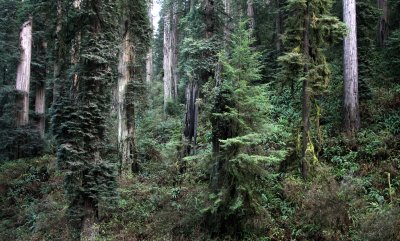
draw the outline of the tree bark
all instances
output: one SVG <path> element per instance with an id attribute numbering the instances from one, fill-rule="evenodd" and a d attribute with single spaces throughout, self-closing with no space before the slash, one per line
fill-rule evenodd
<path id="1" fill-rule="evenodd" d="M 249 19 L 249 29 L 252 36 L 255 30 L 255 22 L 254 9 L 254 5 L 253 0 L 247 0 L 247 16 Z"/>
<path id="2" fill-rule="evenodd" d="M 40 135 L 43 139 L 45 132 L 45 100 L 46 102 L 45 95 L 45 86 L 46 86 L 45 82 L 47 70 L 47 66 L 40 70 L 44 73 L 40 76 L 44 78 L 36 84 L 35 108 L 35 112 L 37 116 L 37 121 L 36 125 Z M 42 44 L 43 54 L 45 58 L 47 55 L 47 42 L 44 41 Z"/>
<path id="3" fill-rule="evenodd" d="M 354 136 L 359 128 L 360 126 L 359 108 L 358 95 L 358 69 L 357 46 L 356 18 L 356 4 L 355 0 L 343 0 L 343 16 L 344 22 L 349 29 L 349 34 L 345 37 L 344 42 L 344 118 L 345 130 L 349 135 Z"/>
<path id="4" fill-rule="evenodd" d="M 302 134 L 302 150 L 301 169 L 302 175 L 304 179 L 307 179 L 308 175 L 309 164 L 307 158 L 307 150 L 310 140 L 309 131 L 310 133 L 310 120 L 309 122 L 310 114 L 310 96 L 309 75 L 308 77 L 309 71 L 309 67 L 307 63 L 310 59 L 310 45 L 309 40 L 310 28 L 309 3 L 307 0 L 306 6 L 304 23 L 303 42 L 303 48 L 304 54 L 306 61 L 304 68 L 304 72 L 305 74 L 303 82 L 302 111 L 302 123 L 303 127 Z"/>
<path id="5" fill-rule="evenodd" d="M 120 160 L 120 174 L 123 174 L 130 170 L 134 161 L 134 127 L 132 115 L 134 110 L 126 107 L 133 107 L 127 100 L 127 91 L 129 83 L 132 81 L 132 68 L 134 61 L 134 53 L 132 40 L 128 29 L 129 25 L 126 20 L 122 23 L 124 36 L 123 37 L 123 41 L 121 45 L 121 51 L 119 55 L 119 60 L 118 69 L 119 73 L 118 84 L 118 141 Z"/>
<path id="6" fill-rule="evenodd" d="M 76 66 L 77 65 L 78 65 L 80 58 L 79 54 L 80 54 L 81 37 L 81 33 L 79 30 L 75 35 L 73 41 L 72 39 L 71 56 L 71 64 Z M 72 93 L 76 93 L 78 91 L 79 81 L 79 77 L 77 73 L 74 73 L 73 76 L 73 83 L 72 87 L 73 89 Z M 75 9 L 80 10 L 81 8 L 81 0 L 74 0 L 74 1 L 73 5 Z"/>
<path id="7" fill-rule="evenodd" d="M 275 19 L 276 32 L 275 41 L 276 50 L 278 53 L 281 52 L 282 44 L 281 36 L 283 33 L 283 14 L 281 8 L 282 6 L 281 1 L 284 1 L 282 0 L 276 0 L 276 5 L 277 11 Z"/>
<path id="8" fill-rule="evenodd" d="M 387 39 L 389 35 L 389 23 L 388 12 L 388 0 L 377 0 L 377 4 L 379 9 L 382 10 L 382 14 L 380 20 L 379 19 L 378 34 L 378 43 L 380 46 L 384 46 L 384 44 Z"/>
<path id="9" fill-rule="evenodd" d="M 184 135 L 187 141 L 186 145 L 185 156 L 189 155 L 195 152 L 196 146 L 197 129 L 198 113 L 198 106 L 196 103 L 198 96 L 198 86 L 195 81 L 191 80 L 189 84 L 187 85 L 186 90 L 186 109 L 185 124 Z"/>
<path id="10" fill-rule="evenodd" d="M 31 64 L 32 40 L 32 17 L 29 17 L 29 20 L 23 23 L 20 33 L 19 45 L 21 53 L 20 55 L 20 59 L 17 70 L 16 83 L 16 90 L 19 91 L 19 95 L 17 99 L 17 106 L 19 109 L 17 115 L 17 126 L 23 126 L 28 124 L 29 120 L 29 90 L 30 86 Z"/>
<path id="11" fill-rule="evenodd" d="M 55 106 L 60 90 L 60 75 L 61 61 L 62 57 L 60 43 L 60 33 L 62 25 L 61 20 L 62 22 L 62 5 L 61 0 L 57 0 L 57 17 L 55 35 L 55 48 L 54 50 L 56 59 L 55 57 L 53 68 L 53 78 L 54 76 L 53 85 L 53 92 L 52 97 L 53 107 Z"/>
<path id="12" fill-rule="evenodd" d="M 163 54 L 163 64 L 164 76 L 163 80 L 164 84 L 164 109 L 166 109 L 168 101 L 175 101 L 177 94 L 178 81 L 177 68 L 177 31 L 178 17 L 176 13 L 177 9 L 177 3 L 173 3 L 172 7 L 167 12 L 164 18 L 164 31 Z"/>
<path id="13" fill-rule="evenodd" d="M 150 46 L 148 52 L 146 56 L 146 83 L 149 84 L 150 84 L 152 79 L 153 63 L 153 55 L 152 50 L 153 52 L 152 46 Z M 153 17 L 151 12 L 153 5 L 153 0 L 149 0 L 148 18 L 149 18 L 150 23 L 152 31 L 153 34 Z"/>

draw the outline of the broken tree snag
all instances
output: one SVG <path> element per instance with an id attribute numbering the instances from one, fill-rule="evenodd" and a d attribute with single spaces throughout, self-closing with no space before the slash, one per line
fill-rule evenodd
<path id="1" fill-rule="evenodd" d="M 195 153 L 196 147 L 197 126 L 198 114 L 198 106 L 196 103 L 198 96 L 198 87 L 196 82 L 192 81 L 186 86 L 186 109 L 185 124 L 184 135 L 187 142 L 185 146 L 185 156 L 187 156 Z"/>
<path id="2" fill-rule="evenodd" d="M 21 28 L 19 41 L 20 52 L 21 50 L 20 60 L 17 68 L 16 83 L 16 89 L 19 93 L 17 100 L 17 108 L 19 108 L 17 114 L 17 126 L 23 126 L 28 124 L 29 120 L 29 91 L 30 85 L 31 63 L 32 41 L 32 17 L 29 17 L 29 20 L 24 23 Z"/>

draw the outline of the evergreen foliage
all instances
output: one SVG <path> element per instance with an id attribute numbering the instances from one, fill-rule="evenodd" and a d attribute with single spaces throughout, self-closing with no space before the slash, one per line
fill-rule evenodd
<path id="1" fill-rule="evenodd" d="M 269 192 L 265 188 L 275 181 L 275 176 L 272 168 L 284 158 L 284 151 L 271 147 L 273 136 L 279 135 L 280 129 L 279 125 L 273 123 L 270 115 L 270 105 L 265 87 L 252 84 L 261 78 L 261 70 L 260 53 L 252 51 L 251 46 L 254 42 L 245 26 L 246 22 L 241 22 L 235 32 L 231 36 L 232 48 L 228 52 L 222 51 L 219 58 L 222 64 L 221 85 L 214 90 L 215 96 L 213 100 L 214 107 L 211 119 L 213 126 L 213 139 L 218 138 L 219 145 L 214 144 L 211 183 L 215 193 L 211 195 L 212 205 L 208 210 L 211 215 L 209 226 L 220 235 L 224 234 L 243 235 L 245 223 L 255 215 L 265 215 L 267 211 L 263 203 L 264 191 Z"/>
<path id="2" fill-rule="evenodd" d="M 309 167 L 312 170 L 318 161 L 318 150 L 320 150 L 322 145 L 320 135 L 321 131 L 319 121 L 321 112 L 318 97 L 322 95 L 331 77 L 331 72 L 325 56 L 324 51 L 328 46 L 333 44 L 342 39 L 346 31 L 346 27 L 338 18 L 331 15 L 332 1 L 328 0 L 305 1 L 301 0 L 292 0 L 287 2 L 286 9 L 288 16 L 285 27 L 286 29 L 283 40 L 286 50 L 284 54 L 277 59 L 281 67 L 278 77 L 288 83 L 293 93 L 299 84 L 303 83 L 302 103 L 303 119 L 303 125 L 302 144 L 299 140 L 296 144 L 298 155 L 301 160 L 301 167 L 303 175 L 306 179 Z M 309 111 L 312 110 L 312 120 L 311 118 Z M 297 125 L 292 126 L 297 129 Z"/>
<path id="3" fill-rule="evenodd" d="M 400 199 L 400 61 L 400 0 L 357 1 L 357 26 L 361 128 L 352 139 L 342 132 L 343 82 L 343 38 L 348 30 L 340 20 L 343 2 L 334 0 L 178 0 L 75 0 L 0 0 L 0 210 L 0 240 L 294 240 L 380 240 L 399 241 Z M 117 128 L 118 124 L 118 66 L 124 31 L 128 31 L 132 53 L 127 70 L 131 79 L 126 82 L 123 103 L 130 128 L 129 141 L 134 172 L 117 176 L 120 163 Z M 29 101 L 29 125 L 16 127 L 18 91 L 14 87 L 20 54 L 19 45 L 20 28 L 30 15 L 33 20 L 33 36 Z M 176 31 L 174 51 L 177 55 L 178 97 L 165 105 L 163 96 L 164 18 L 171 11 L 175 18 L 170 27 Z M 148 8 L 156 3 L 162 6 L 158 30 L 152 37 Z M 35 114 L 36 89 L 39 85 L 46 88 L 46 106 L 44 116 Z M 388 3 L 388 36 L 382 44 L 378 30 L 385 12 L 384 2 Z M 150 45 L 153 50 L 153 79 L 146 83 L 146 54 Z M 47 129 L 42 139 L 39 134 L 36 121 L 45 116 Z M 253 6 L 254 29 L 245 21 L 249 6 Z M 299 161 L 310 165 L 308 178 L 299 169 Z"/>

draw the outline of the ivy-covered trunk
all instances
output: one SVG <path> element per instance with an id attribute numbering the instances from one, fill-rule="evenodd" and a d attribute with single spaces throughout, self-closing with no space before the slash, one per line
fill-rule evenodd
<path id="1" fill-rule="evenodd" d="M 102 0 L 81 1 L 75 0 L 72 6 L 66 4 L 62 6 L 70 12 L 64 22 L 70 28 L 62 28 L 62 36 L 71 36 L 71 38 L 63 38 L 63 42 L 70 50 L 70 63 L 62 65 L 61 72 L 60 96 L 57 100 L 53 117 L 53 129 L 58 146 L 57 153 L 59 167 L 65 174 L 64 186 L 67 199 L 69 203 L 67 215 L 69 220 L 72 240 L 94 240 L 98 234 L 97 221 L 105 211 L 113 204 L 116 197 L 116 191 L 115 169 L 113 165 L 105 154 L 107 140 L 106 131 L 106 119 L 109 115 L 110 107 L 110 94 L 111 81 L 115 79 L 115 68 L 111 68 L 117 64 L 117 38 L 118 34 L 116 5 L 114 1 Z M 82 23 L 79 25 L 73 24 L 78 22 Z"/>
<path id="2" fill-rule="evenodd" d="M 302 127 L 303 125 L 302 134 L 302 151 L 301 172 L 304 179 L 307 179 L 308 173 L 309 163 L 308 154 L 309 156 L 308 149 L 310 145 L 312 145 L 310 137 L 310 105 L 311 99 L 310 95 L 309 66 L 307 62 L 310 58 L 310 42 L 309 38 L 310 30 L 310 10 L 309 3 L 307 0 L 305 11 L 304 28 L 303 35 L 304 33 L 303 40 L 303 54 L 306 61 L 304 65 L 304 73 L 305 75 L 303 81 L 302 106 Z"/>
<path id="3" fill-rule="evenodd" d="M 16 90 L 18 91 L 17 102 L 17 108 L 19 109 L 17 113 L 17 126 L 23 126 L 28 124 L 29 120 L 29 92 L 30 84 L 31 66 L 32 44 L 32 17 L 29 17 L 29 20 L 23 23 L 20 33 L 19 45 L 21 53 L 20 54 L 20 58 L 17 70 L 16 83 Z"/>

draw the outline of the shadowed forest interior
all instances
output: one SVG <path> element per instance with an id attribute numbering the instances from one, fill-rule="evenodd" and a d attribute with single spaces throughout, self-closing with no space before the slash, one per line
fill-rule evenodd
<path id="1" fill-rule="evenodd" d="M 400 0 L 63 0 L 0 0 L 0 240 L 100 240 L 168 240 L 187 241 L 191 240 L 340 241 L 400 241 Z"/>

